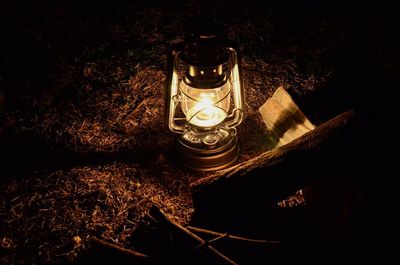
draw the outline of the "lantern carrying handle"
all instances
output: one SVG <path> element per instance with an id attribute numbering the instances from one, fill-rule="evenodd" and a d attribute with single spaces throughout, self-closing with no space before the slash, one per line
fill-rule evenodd
<path id="1" fill-rule="evenodd" d="M 231 80 L 234 103 L 235 107 L 232 112 L 227 118 L 225 122 L 225 126 L 228 127 L 233 128 L 239 125 L 243 121 L 244 117 L 245 94 L 244 93 L 243 82 L 241 70 L 241 59 L 237 52 L 235 48 L 231 47 L 227 48 L 230 53 L 230 62 L 232 66 L 230 76 L 230 80 Z"/>
<path id="2" fill-rule="evenodd" d="M 167 60 L 167 67 L 166 86 L 164 98 L 164 121 L 165 125 L 171 132 L 183 134 L 186 130 L 185 125 L 181 125 L 176 123 L 174 118 L 176 109 L 179 102 L 179 97 L 178 93 L 179 85 L 179 77 L 178 73 L 179 65 L 179 56 L 183 49 L 183 43 L 179 43 L 171 47 Z"/>

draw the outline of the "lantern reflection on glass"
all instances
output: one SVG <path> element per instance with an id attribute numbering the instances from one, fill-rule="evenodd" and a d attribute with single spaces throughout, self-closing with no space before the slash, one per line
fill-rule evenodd
<path id="1" fill-rule="evenodd" d="M 192 25 L 189 32 L 185 37 L 185 41 L 176 45 L 172 48 L 168 58 L 168 64 L 167 85 L 165 93 L 165 124 L 171 131 L 180 135 L 177 140 L 176 150 L 175 154 L 183 165 L 196 170 L 207 171 L 217 170 L 232 165 L 238 157 L 238 152 L 236 128 L 243 120 L 244 96 L 239 58 L 235 49 L 231 47 L 223 37 L 223 28 L 210 22 L 203 22 Z M 180 74 L 181 61 L 185 70 L 184 75 Z"/>

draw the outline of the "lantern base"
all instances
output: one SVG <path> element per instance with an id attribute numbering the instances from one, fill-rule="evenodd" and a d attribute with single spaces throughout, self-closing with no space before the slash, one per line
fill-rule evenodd
<path id="1" fill-rule="evenodd" d="M 198 171 L 214 171 L 226 168 L 233 165 L 237 159 L 239 155 L 239 151 L 237 138 L 236 134 L 230 134 L 228 138 L 224 138 L 222 145 L 221 143 L 215 146 L 211 146 L 201 147 L 198 145 L 194 145 L 188 144 L 188 141 L 183 137 L 177 140 L 174 150 L 174 154 L 180 164 L 190 169 Z"/>

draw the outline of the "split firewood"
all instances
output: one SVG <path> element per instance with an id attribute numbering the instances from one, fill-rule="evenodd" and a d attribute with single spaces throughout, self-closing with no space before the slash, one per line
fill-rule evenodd
<path id="1" fill-rule="evenodd" d="M 159 223 L 167 226 L 169 230 L 178 234 L 193 242 L 194 247 L 201 245 L 205 247 L 200 249 L 205 250 L 208 255 L 213 259 L 213 264 L 228 264 L 233 265 L 238 264 L 233 261 L 212 246 L 208 245 L 207 242 L 200 237 L 175 222 L 159 209 L 157 207 L 153 206 L 150 210 L 149 214 L 151 218 Z"/>
<path id="2" fill-rule="evenodd" d="M 343 148 L 347 143 L 351 143 L 349 126 L 355 118 L 354 110 L 349 110 L 324 123 L 307 133 L 287 144 L 266 152 L 250 160 L 224 170 L 219 171 L 211 176 L 200 179 L 190 185 L 196 215 L 223 216 L 229 212 L 242 213 L 238 217 L 259 211 L 260 206 L 276 205 L 276 201 L 282 200 L 303 186 L 318 179 L 334 176 L 334 172 L 338 170 L 349 162 L 349 150 Z"/>
<path id="3" fill-rule="evenodd" d="M 267 128 L 271 135 L 272 146 L 274 145 L 277 147 L 287 144 L 308 132 L 315 129 L 315 125 L 310 122 L 309 120 L 296 104 L 288 92 L 281 86 L 275 90 L 274 94 L 259 108 L 259 111 Z"/>

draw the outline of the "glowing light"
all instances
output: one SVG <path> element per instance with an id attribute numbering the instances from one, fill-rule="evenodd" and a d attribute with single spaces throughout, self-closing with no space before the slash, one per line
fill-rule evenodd
<path id="1" fill-rule="evenodd" d="M 225 119 L 227 115 L 226 111 L 214 105 L 214 104 L 218 99 L 215 93 L 201 93 L 199 101 L 195 103 L 193 107 L 188 110 L 187 115 L 188 120 L 191 124 L 202 127 L 209 127 L 214 126 L 220 123 Z"/>
<path id="2" fill-rule="evenodd" d="M 185 115 L 187 122 L 198 127 L 206 128 L 215 126 L 221 123 L 226 119 L 230 106 L 230 83 L 228 82 L 219 87 L 213 88 L 195 88 L 188 85 L 182 81 L 180 85 L 182 110 Z"/>

